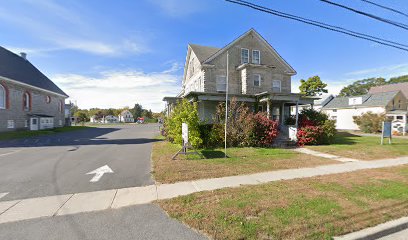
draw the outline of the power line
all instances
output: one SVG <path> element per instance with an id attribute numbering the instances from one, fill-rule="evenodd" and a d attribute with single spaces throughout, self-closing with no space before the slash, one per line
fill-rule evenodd
<path id="1" fill-rule="evenodd" d="M 249 2 L 241 0 L 225 0 L 225 1 L 254 9 L 260 11 L 284 18 L 293 20 L 307 24 L 326 29 L 332 31 L 341 33 L 358 38 L 395 48 L 405 51 L 408 51 L 408 45 L 403 44 L 396 42 L 380 38 L 374 36 L 353 31 L 340 27 L 309 19 L 281 12 L 262 6 Z"/>
<path id="2" fill-rule="evenodd" d="M 376 6 L 390 11 L 397 13 L 406 17 L 408 17 L 408 14 L 407 14 L 403 12 L 389 7 L 382 5 L 376 3 L 368 0 L 360 0 L 362 1 Z"/>
<path id="3" fill-rule="evenodd" d="M 384 18 L 368 13 L 352 8 L 348 6 L 337 3 L 327 0 L 320 0 L 320 1 L 336 6 L 353 12 L 379 21 L 390 24 L 403 29 L 408 30 L 408 25 L 398 22 L 388 19 Z"/>

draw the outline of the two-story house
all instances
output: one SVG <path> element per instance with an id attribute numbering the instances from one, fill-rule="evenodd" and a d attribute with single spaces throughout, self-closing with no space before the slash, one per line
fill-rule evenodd
<path id="1" fill-rule="evenodd" d="M 134 123 L 134 118 L 132 113 L 128 110 L 123 110 L 119 115 L 119 120 L 120 122 L 129 123 Z"/>
<path id="2" fill-rule="evenodd" d="M 65 122 L 65 114 L 64 112 L 65 100 L 69 96 L 64 92 L 27 60 L 25 53 L 21 53 L 20 57 L 4 48 L 0 47 L 0 132 L 5 131 L 20 130 L 37 130 L 64 126 Z"/>
<path id="3" fill-rule="evenodd" d="M 167 111 L 169 115 L 176 102 L 183 98 L 198 102 L 199 117 L 203 121 L 211 122 L 214 118 L 216 107 L 220 102 L 225 102 L 227 79 L 228 74 L 228 90 L 230 98 L 234 97 L 239 101 L 247 103 L 254 111 L 265 111 L 270 118 L 281 121 L 283 126 L 285 118 L 290 115 L 290 106 L 312 104 L 314 99 L 295 93 L 291 93 L 291 77 L 297 73 L 255 29 L 251 29 L 224 47 L 218 48 L 189 44 L 188 47 L 181 92 L 175 97 L 167 97 L 163 99 L 167 104 Z M 227 65 L 227 53 L 228 55 L 228 68 Z"/>

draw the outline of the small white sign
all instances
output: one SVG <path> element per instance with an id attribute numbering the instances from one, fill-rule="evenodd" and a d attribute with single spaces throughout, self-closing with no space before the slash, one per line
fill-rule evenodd
<path id="1" fill-rule="evenodd" d="M 185 144 L 188 143 L 189 139 L 188 134 L 188 125 L 186 123 L 182 123 L 182 138 Z"/>

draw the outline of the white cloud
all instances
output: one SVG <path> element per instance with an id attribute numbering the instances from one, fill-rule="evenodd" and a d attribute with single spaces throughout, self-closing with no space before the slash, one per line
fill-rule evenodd
<path id="1" fill-rule="evenodd" d="M 172 17 L 182 17 L 190 15 L 204 10 L 206 6 L 204 3 L 206 1 L 192 0 L 149 0 L 149 3 L 150 2 L 158 7 L 166 14 Z"/>
<path id="2" fill-rule="evenodd" d="M 408 74 L 408 63 L 403 63 L 401 64 L 400 64 L 385 66 L 375 68 L 365 69 L 355 71 L 347 73 L 344 75 L 351 76 L 360 78 L 377 77 L 381 77 L 388 78 L 396 76 L 404 75 Z"/>
<path id="3" fill-rule="evenodd" d="M 63 89 L 70 97 L 70 99 L 76 101 L 79 107 L 88 109 L 93 107 L 106 108 L 118 108 L 128 106 L 132 106 L 136 103 L 142 104 L 142 106 L 153 111 L 162 111 L 164 107 L 163 97 L 168 96 L 175 96 L 181 90 L 181 84 L 179 80 L 182 77 L 168 71 L 153 73 L 145 73 L 141 71 L 127 71 L 117 70 L 115 71 L 103 72 L 97 77 L 92 77 L 76 74 L 59 74 L 52 77 L 53 81 Z"/>
<path id="4" fill-rule="evenodd" d="M 106 34 L 106 29 L 102 32 L 98 32 L 94 24 L 86 20 L 76 12 L 52 1 L 41 0 L 40 2 L 28 0 L 26 1 L 37 7 L 38 11 L 23 12 L 22 14 L 12 14 L 12 11 L 8 11 L 0 7 L 0 19 L 9 23 L 16 28 L 29 33 L 44 41 L 49 49 L 60 50 L 68 49 L 80 51 L 98 55 L 113 56 L 136 55 L 150 51 L 146 41 L 146 37 L 142 38 L 138 34 L 122 36 L 113 32 Z M 41 47 L 28 47 L 26 51 L 31 49 L 33 53 L 43 52 Z M 54 21 L 49 21 L 50 17 Z"/>

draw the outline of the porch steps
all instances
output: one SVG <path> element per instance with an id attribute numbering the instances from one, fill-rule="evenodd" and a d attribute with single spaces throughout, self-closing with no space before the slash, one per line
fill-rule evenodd
<path id="1" fill-rule="evenodd" d="M 292 139 L 279 137 L 273 142 L 274 143 L 270 146 L 273 148 L 295 148 L 296 146 L 296 142 L 291 140 Z"/>

